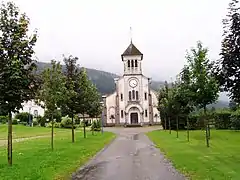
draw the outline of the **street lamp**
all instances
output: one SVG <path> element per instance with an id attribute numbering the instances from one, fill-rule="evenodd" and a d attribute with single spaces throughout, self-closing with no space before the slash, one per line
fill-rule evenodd
<path id="1" fill-rule="evenodd" d="M 101 119 L 101 132 L 103 135 L 103 117 L 104 119 L 103 115 L 104 117 L 103 110 L 103 106 L 104 108 L 103 104 L 105 103 L 101 102 L 100 103 L 102 108 Z"/>

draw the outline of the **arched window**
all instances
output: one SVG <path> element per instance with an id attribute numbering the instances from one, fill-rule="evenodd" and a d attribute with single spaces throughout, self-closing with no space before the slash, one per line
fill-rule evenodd
<path id="1" fill-rule="evenodd" d="M 129 91 L 129 98 L 130 102 L 132 98 L 131 95 L 131 91 Z"/>
<path id="2" fill-rule="evenodd" d="M 135 99 L 135 90 L 132 90 L 132 99 Z"/>
<path id="3" fill-rule="evenodd" d="M 128 60 L 128 67 L 130 67 L 130 60 Z"/>
<path id="4" fill-rule="evenodd" d="M 136 100 L 139 100 L 139 95 L 137 90 L 136 93 Z"/>
<path id="5" fill-rule="evenodd" d="M 131 60 L 131 67 L 134 67 L 134 62 L 135 61 Z"/>
<path id="6" fill-rule="evenodd" d="M 135 67 L 138 67 L 138 62 L 139 61 L 135 60 Z"/>

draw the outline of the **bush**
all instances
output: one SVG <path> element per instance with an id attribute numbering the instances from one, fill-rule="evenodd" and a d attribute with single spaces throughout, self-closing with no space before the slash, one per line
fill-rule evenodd
<path id="1" fill-rule="evenodd" d="M 39 123 L 41 127 L 45 127 L 46 125 L 46 118 L 44 117 L 39 116 L 35 119 L 37 119 L 38 125 Z"/>
<path id="2" fill-rule="evenodd" d="M 57 122 L 61 122 L 62 114 L 61 116 L 61 111 L 59 110 L 55 110 L 53 113 L 53 117 L 56 121 Z M 51 119 L 52 113 L 48 110 L 46 110 L 44 114 L 44 118 L 47 119 Z"/>
<path id="3" fill-rule="evenodd" d="M 101 124 L 100 120 L 94 120 L 92 123 L 91 127 L 91 131 L 100 131 L 101 129 Z"/>
<path id="4" fill-rule="evenodd" d="M 38 126 L 39 125 L 38 122 L 37 118 L 34 118 L 33 121 L 33 126 Z"/>
<path id="5" fill-rule="evenodd" d="M 19 120 L 15 118 L 12 120 L 12 124 L 14 125 L 17 125 Z"/>
<path id="6" fill-rule="evenodd" d="M 220 111 L 216 111 L 215 116 L 215 128 L 218 129 L 227 129 L 231 128 L 231 122 L 230 117 L 231 119 L 231 114 L 232 112 L 228 110 L 218 110 Z"/>
<path id="7" fill-rule="evenodd" d="M 6 116 L 0 116 L 0 123 L 5 124 L 7 121 L 8 123 L 8 117 Z"/>
<path id="8" fill-rule="evenodd" d="M 235 130 L 240 130 L 240 109 L 232 113 L 230 120 L 231 124 L 231 128 Z"/>
<path id="9" fill-rule="evenodd" d="M 29 113 L 27 112 L 24 112 L 16 114 L 15 118 L 20 120 L 20 122 L 29 122 Z M 33 117 L 30 113 L 30 117 L 32 120 Z"/>
<path id="10" fill-rule="evenodd" d="M 66 116 L 64 117 L 62 117 L 61 126 L 63 128 L 72 128 L 72 121 L 70 117 Z M 75 121 L 74 123 L 74 128 L 78 127 L 75 125 Z"/>

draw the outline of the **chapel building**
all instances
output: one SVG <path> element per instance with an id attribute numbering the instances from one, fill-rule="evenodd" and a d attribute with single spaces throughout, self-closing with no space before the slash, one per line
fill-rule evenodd
<path id="1" fill-rule="evenodd" d="M 124 72 L 122 77 L 114 79 L 116 88 L 115 92 L 109 95 L 103 96 L 104 107 L 103 114 L 104 122 L 104 126 L 127 125 L 149 125 L 160 124 L 160 118 L 159 113 L 157 109 L 158 101 L 157 96 L 157 92 L 150 88 L 151 79 L 143 75 L 142 68 L 143 55 L 136 47 L 131 41 L 130 45 L 128 47 L 121 56 L 124 68 Z"/>

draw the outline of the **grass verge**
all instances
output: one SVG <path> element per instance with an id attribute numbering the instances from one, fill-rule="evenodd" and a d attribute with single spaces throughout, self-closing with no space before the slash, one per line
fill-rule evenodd
<path id="1" fill-rule="evenodd" d="M 186 133 L 184 130 L 179 133 L 179 138 L 176 138 L 176 132 L 173 131 L 171 134 L 162 130 L 158 130 L 147 133 L 148 136 L 156 145 L 165 154 L 167 158 L 171 160 L 174 166 L 183 173 L 192 179 L 197 180 L 209 179 L 214 180 L 226 180 L 228 179 L 235 180 L 239 179 L 240 175 L 240 136 L 240 132 L 233 131 L 213 130 L 211 132 L 210 148 L 207 148 L 205 144 L 205 136 L 204 131 L 190 131 L 190 142 L 187 142 Z"/>
<path id="2" fill-rule="evenodd" d="M 6 148 L 0 147 L 0 170 L 1 180 L 11 180 L 15 179 L 22 180 L 42 179 L 46 180 L 59 179 L 68 179 L 72 172 L 75 172 L 79 167 L 85 163 L 115 137 L 114 133 L 106 132 L 102 135 L 101 133 L 96 133 L 93 135 L 89 132 L 86 139 L 83 138 L 83 134 L 80 132 L 76 132 L 76 142 L 71 144 L 71 135 L 70 130 L 65 133 L 59 134 L 55 136 L 54 147 L 54 151 L 51 151 L 50 144 L 50 138 L 45 138 L 30 140 L 25 141 L 17 143 L 13 145 L 13 166 L 11 167 L 7 166 Z"/>

